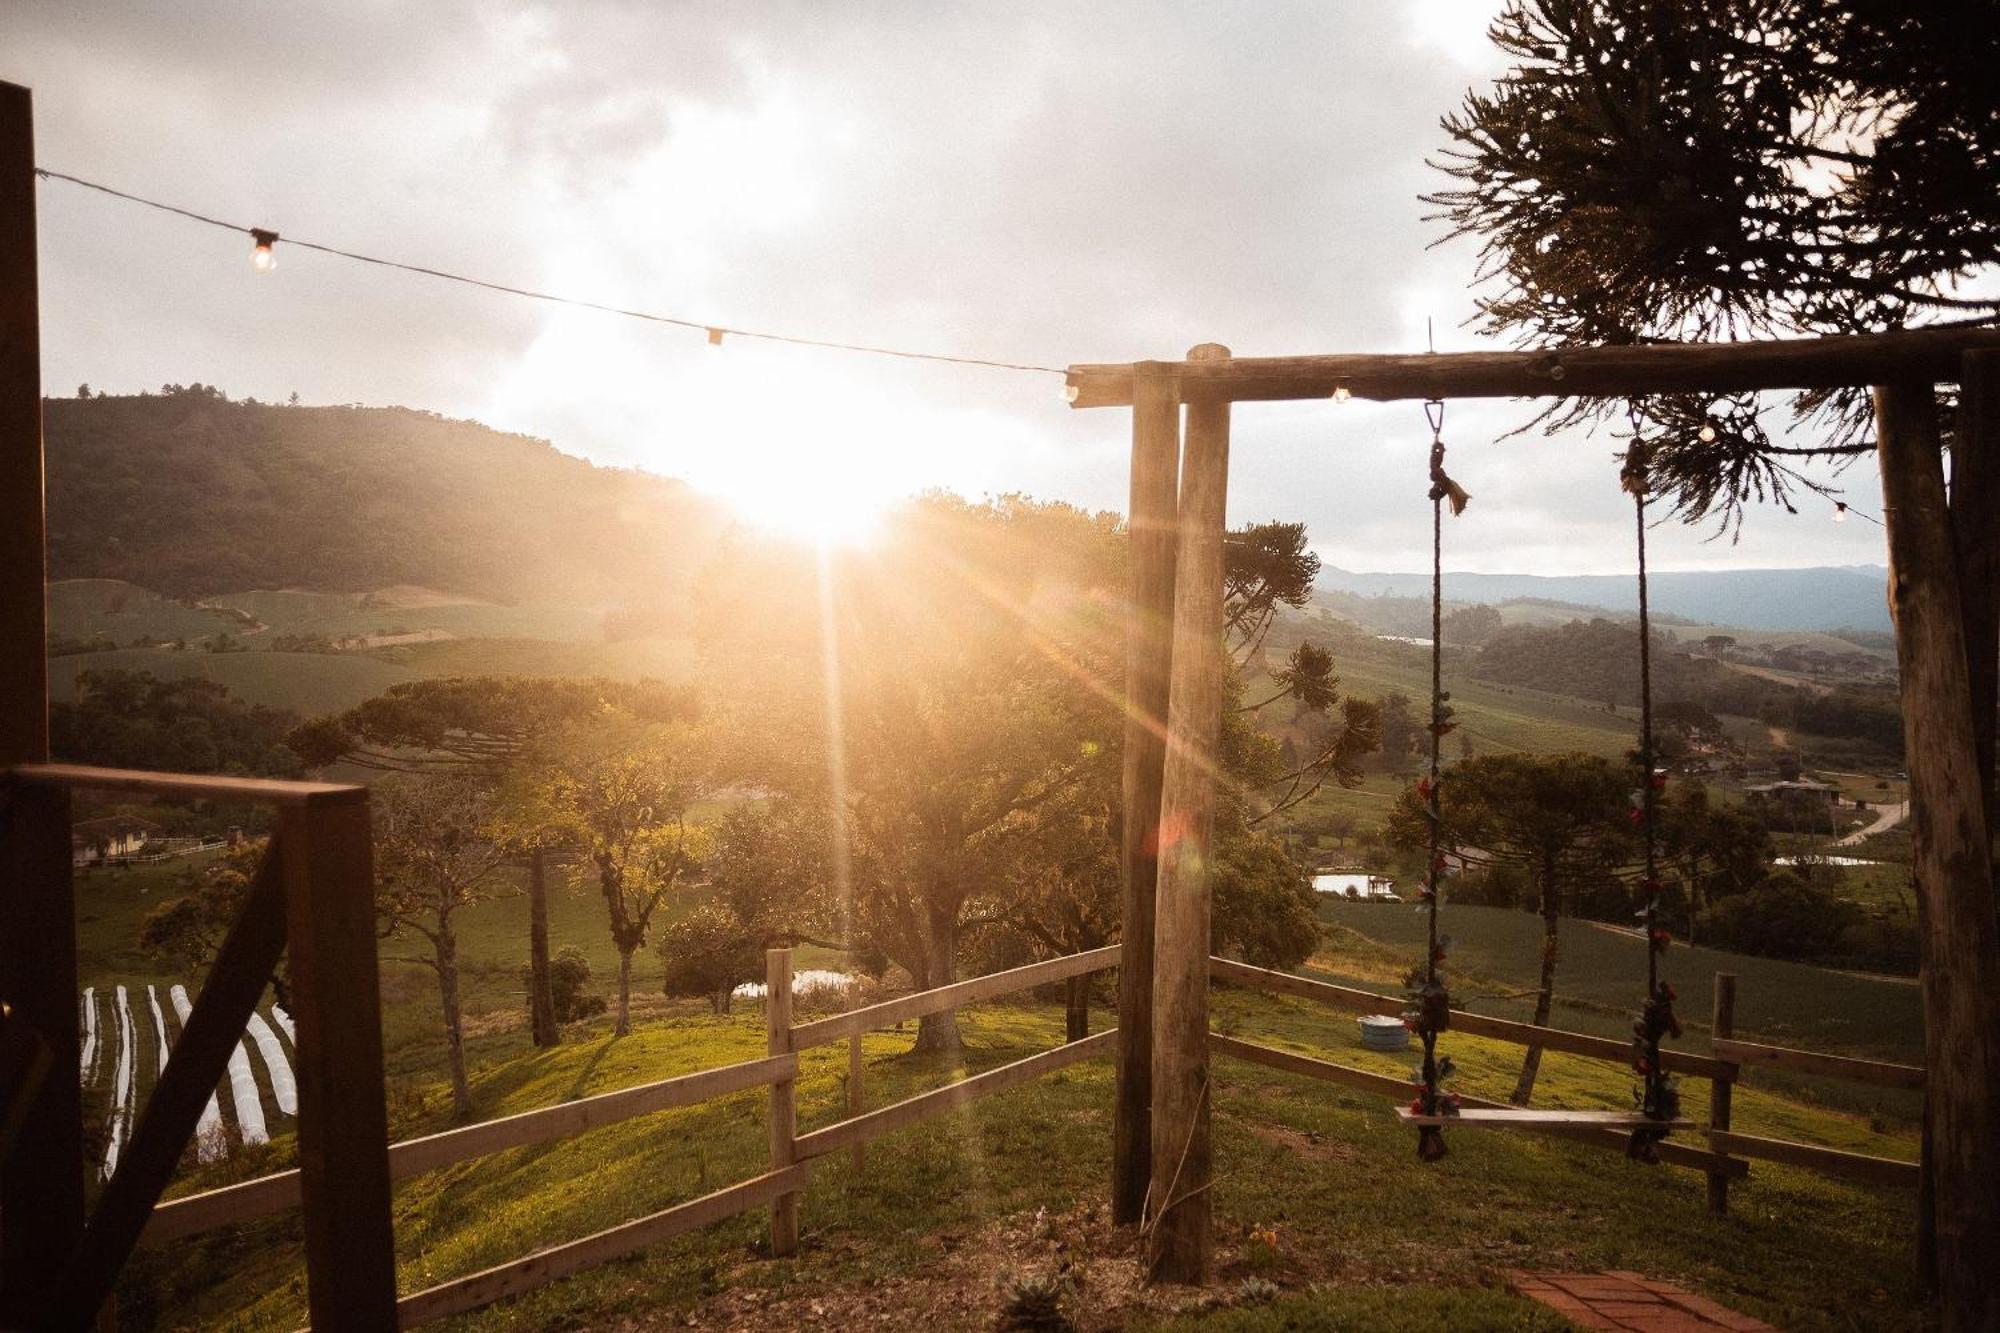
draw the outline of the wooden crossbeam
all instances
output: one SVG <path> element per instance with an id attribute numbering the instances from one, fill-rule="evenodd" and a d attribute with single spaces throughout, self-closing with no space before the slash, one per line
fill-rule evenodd
<path id="1" fill-rule="evenodd" d="M 48 1328 L 88 1328 L 144 1229 L 148 1215 L 168 1183 L 206 1103 L 219 1082 L 287 942 L 286 899 L 280 839 L 274 837 L 253 879 L 244 906 L 224 941 L 166 1067 L 156 1083 L 132 1137 L 87 1224 L 80 1247 L 64 1273 L 54 1303 L 42 1321 Z"/>
<path id="2" fill-rule="evenodd" d="M 1925 1070 L 1920 1066 L 1868 1060 L 1717 1037 L 1710 1043 L 1717 1056 L 1734 1062 L 1746 1069 L 1754 1067 L 1781 1069 L 1886 1087 L 1921 1091 L 1925 1085 Z"/>
<path id="3" fill-rule="evenodd" d="M 1687 1119 L 1657 1120 L 1637 1113 L 1617 1111 L 1522 1108 L 1468 1108 L 1455 1115 L 1425 1115 L 1411 1112 L 1407 1106 L 1397 1108 L 1398 1118 L 1408 1125 L 1425 1127 L 1512 1128 L 1562 1127 L 1608 1128 L 1622 1130 L 1653 1128 L 1670 1131 L 1694 1129 L 1696 1123 Z"/>
<path id="4" fill-rule="evenodd" d="M 1227 361 L 1162 363 L 1182 400 L 1266 401 L 1329 398 L 1342 388 L 1352 397 L 1385 401 L 1434 398 L 1597 396 L 1617 397 L 1661 393 L 1712 393 L 1861 386 L 1899 380 L 1957 383 L 1966 351 L 2000 348 L 2000 329 L 1941 328 L 1807 339 L 1401 355 L 1354 354 L 1234 358 Z M 1133 403 L 1134 363 L 1072 364 L 1066 373 L 1075 408 L 1125 406 Z"/>
<path id="5" fill-rule="evenodd" d="M 1036 986 L 1048 984 L 1088 972 L 1117 967 L 1121 948 L 1114 945 L 970 979 L 802 1024 L 791 1028 L 793 1049 L 801 1051 L 881 1027 Z"/>

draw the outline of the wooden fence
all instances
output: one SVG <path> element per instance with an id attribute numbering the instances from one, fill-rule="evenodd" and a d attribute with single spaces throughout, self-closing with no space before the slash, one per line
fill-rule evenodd
<path id="1" fill-rule="evenodd" d="M 1898 1089 L 1923 1089 L 1925 1072 L 1919 1067 L 1851 1058 L 1735 1040 L 1733 1033 L 1735 976 L 1717 974 L 1713 1032 L 1708 1055 L 1674 1048 L 1662 1050 L 1662 1062 L 1670 1071 L 1711 1081 L 1710 1119 L 1704 1148 L 1667 1141 L 1656 1146 L 1661 1161 L 1704 1171 L 1709 1176 L 1711 1208 L 1726 1211 L 1728 1181 L 1747 1175 L 1747 1159 L 1767 1160 L 1889 1185 L 1915 1186 L 1920 1172 L 1917 1163 L 1735 1132 L 1730 1128 L 1733 1086 L 1752 1068 L 1780 1069 Z M 1215 978 L 1363 1014 L 1401 1013 L 1405 1002 L 1394 997 L 1212 957 L 1209 968 Z M 1406 1101 L 1412 1092 L 1408 1080 L 1211 1033 L 1208 1047 L 1216 1053 Z M 1622 1065 L 1631 1062 L 1630 1044 L 1625 1041 L 1452 1010 L 1455 1031 L 1526 1046 L 1533 1045 Z M 1554 1123 L 1527 1126 L 1537 1131 L 1607 1147 L 1624 1147 L 1628 1136 L 1621 1130 Z M 1466 1105 L 1495 1108 L 1505 1104 L 1465 1097 Z"/>
<path id="2" fill-rule="evenodd" d="M 404 1296 L 395 1304 L 397 1326 L 407 1327 L 479 1308 L 700 1227 L 768 1205 L 772 1210 L 772 1253 L 791 1254 L 798 1242 L 798 1207 L 816 1159 L 951 1111 L 1087 1058 L 1110 1054 L 1116 1043 L 1114 1028 L 871 1111 L 862 1110 L 859 1080 L 850 1066 L 848 1118 L 803 1135 L 796 1131 L 796 1088 L 801 1051 L 847 1039 L 853 1052 L 864 1032 L 1118 965 L 1120 949 L 1113 946 L 980 977 L 809 1022 L 792 1022 L 790 950 L 772 950 L 767 957 L 767 1056 L 609 1092 L 389 1145 L 388 1177 L 399 1180 L 507 1149 L 549 1143 L 630 1119 L 755 1088 L 769 1088 L 770 1169 L 745 1181 L 560 1245 Z M 143 1244 L 162 1244 L 222 1226 L 275 1215 L 302 1203 L 301 1172 L 291 1170 L 158 1204 L 145 1224 Z"/>

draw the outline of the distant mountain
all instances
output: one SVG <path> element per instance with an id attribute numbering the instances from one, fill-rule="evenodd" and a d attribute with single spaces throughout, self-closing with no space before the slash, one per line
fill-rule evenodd
<path id="1" fill-rule="evenodd" d="M 1886 571 L 1882 566 L 1863 566 L 1655 573 L 1649 577 L 1650 603 L 1653 610 L 1703 623 L 1767 630 L 1887 629 L 1891 626 L 1885 602 Z M 1544 576 L 1447 572 L 1444 591 L 1450 601 L 1494 604 L 1523 599 L 1558 602 L 1628 614 L 1637 611 L 1636 581 L 1629 575 Z M 1429 597 L 1430 573 L 1357 573 L 1327 566 L 1319 573 L 1319 588 L 1365 596 Z"/>
<path id="2" fill-rule="evenodd" d="M 45 406 L 51 578 L 118 578 L 181 598 L 274 587 L 353 592 L 407 584 L 501 602 L 545 601 L 649 607 L 673 605 L 729 520 L 723 509 L 677 481 L 640 472 L 598 467 L 536 439 L 409 409 L 287 406 L 232 401 L 198 384 L 153 395 L 49 400 Z"/>

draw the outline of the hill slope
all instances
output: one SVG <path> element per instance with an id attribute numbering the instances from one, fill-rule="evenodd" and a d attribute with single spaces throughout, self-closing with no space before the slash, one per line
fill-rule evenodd
<path id="1" fill-rule="evenodd" d="M 679 482 L 643 473 L 600 468 L 531 438 L 403 408 L 293 407 L 228 401 L 214 390 L 197 388 L 158 395 L 49 400 L 46 405 L 51 578 L 128 579 L 160 593 L 185 596 L 248 588 L 301 588 L 348 591 L 412 584 L 506 602 L 557 598 L 577 603 L 663 604 L 674 598 L 728 520 L 720 508 Z"/>

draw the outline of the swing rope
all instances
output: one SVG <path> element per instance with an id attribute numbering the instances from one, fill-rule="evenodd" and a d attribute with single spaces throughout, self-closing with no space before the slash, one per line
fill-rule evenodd
<path id="1" fill-rule="evenodd" d="M 1646 1004 L 1634 1021 L 1633 1067 L 1643 1080 L 1643 1089 L 1636 1097 L 1641 1112 L 1649 1119 L 1667 1121 L 1678 1117 L 1678 1086 L 1662 1067 L 1659 1044 L 1664 1036 L 1680 1037 L 1683 1031 L 1674 1011 L 1675 991 L 1660 975 L 1660 963 L 1671 937 L 1660 921 L 1661 881 L 1658 868 L 1657 804 L 1665 776 L 1656 771 L 1652 695 L 1649 590 L 1647 564 L 1647 510 L 1650 488 L 1648 447 L 1643 437 L 1641 405 L 1635 399 L 1627 408 L 1633 434 L 1620 480 L 1634 499 L 1638 575 L 1637 588 L 1641 709 L 1639 746 L 1635 756 L 1641 779 L 1637 814 L 1642 827 L 1644 851 L 1643 907 L 1638 914 L 1647 942 Z M 1667 1131 L 1642 1127 L 1632 1132 L 1627 1156 L 1647 1162 L 1657 1162 L 1656 1146 Z"/>
<path id="2" fill-rule="evenodd" d="M 1430 754 L 1427 778 L 1419 786 L 1428 824 L 1428 864 L 1426 884 L 1421 893 L 1427 912 L 1427 943 L 1422 986 L 1416 990 L 1412 1025 L 1422 1040 L 1423 1058 L 1413 1112 L 1425 1116 L 1456 1115 L 1457 1096 L 1443 1092 L 1440 1085 L 1452 1072 L 1450 1059 L 1436 1056 L 1437 1037 L 1450 1026 L 1450 995 L 1439 970 L 1449 942 L 1438 935 L 1438 911 L 1444 859 L 1441 800 L 1441 749 L 1443 736 L 1453 729 L 1448 693 L 1442 688 L 1442 539 L 1444 507 L 1449 502 L 1454 516 L 1462 512 L 1470 496 L 1443 471 L 1445 452 L 1442 436 L 1444 401 L 1432 398 L 1423 405 L 1432 436 L 1429 469 L 1433 522 Z M 1434 1161 L 1446 1154 L 1441 1127 L 1420 1126 L 1418 1152 L 1421 1160 Z"/>

